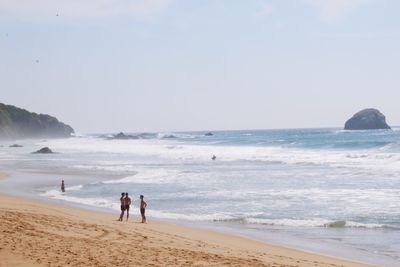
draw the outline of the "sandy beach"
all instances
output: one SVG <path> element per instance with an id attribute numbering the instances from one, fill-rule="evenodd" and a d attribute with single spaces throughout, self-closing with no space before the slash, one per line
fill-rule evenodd
<path id="1" fill-rule="evenodd" d="M 0 200 L 0 266 L 4 267 L 17 266 L 300 266 L 349 266 L 353 267 L 370 265 L 353 262 L 305 252 L 293 249 L 267 244 L 242 237 L 205 230 L 193 229 L 162 222 L 155 222 L 151 221 L 147 224 L 138 223 L 139 218 L 135 213 L 130 222 L 117 222 L 118 214 L 110 214 L 69 207 L 16 197 L 1 195 Z"/>

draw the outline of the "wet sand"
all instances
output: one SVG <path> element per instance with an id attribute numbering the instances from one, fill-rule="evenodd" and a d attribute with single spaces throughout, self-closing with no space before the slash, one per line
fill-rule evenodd
<path id="1" fill-rule="evenodd" d="M 131 216 L 131 221 L 117 222 L 118 214 L 113 215 L 105 213 L 91 211 L 22 198 L 0 195 L 0 267 L 25 266 L 156 266 L 271 266 L 280 267 L 297 266 L 301 267 L 318 266 L 330 267 L 341 266 L 353 267 L 370 265 L 304 252 L 299 250 L 272 245 L 238 236 L 225 234 L 206 230 L 195 229 L 162 222 L 155 222 L 151 221 L 147 224 L 140 224 L 137 214 Z"/>

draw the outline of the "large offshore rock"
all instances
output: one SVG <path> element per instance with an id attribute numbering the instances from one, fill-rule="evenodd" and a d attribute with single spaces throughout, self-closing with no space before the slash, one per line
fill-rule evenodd
<path id="1" fill-rule="evenodd" d="M 47 147 L 44 147 L 40 149 L 37 151 L 32 153 L 39 154 L 49 154 L 54 153 L 51 149 Z"/>
<path id="2" fill-rule="evenodd" d="M 344 129 L 347 130 L 361 130 L 384 129 L 390 129 L 390 126 L 386 123 L 386 119 L 385 117 L 379 110 L 370 108 L 371 109 L 366 109 L 362 110 L 357 113 L 345 123 L 345 125 Z"/>

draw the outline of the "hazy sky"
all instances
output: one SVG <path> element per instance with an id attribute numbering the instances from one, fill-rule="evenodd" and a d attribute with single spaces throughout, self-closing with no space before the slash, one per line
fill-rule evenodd
<path id="1" fill-rule="evenodd" d="M 383 111 L 390 125 L 400 125 L 400 0 L 200 0 L 196 1 L 172 0 L 0 0 L 0 101 L 40 113 L 51 114 L 74 127 L 77 132 L 152 131 L 283 128 L 343 126 L 346 119 L 362 108 L 375 107 Z"/>

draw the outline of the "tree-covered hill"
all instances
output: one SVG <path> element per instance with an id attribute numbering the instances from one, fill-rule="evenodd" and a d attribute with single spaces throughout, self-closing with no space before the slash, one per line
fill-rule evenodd
<path id="1" fill-rule="evenodd" d="M 0 138 L 3 139 L 32 138 L 52 138 L 69 137 L 74 131 L 72 127 L 61 122 L 57 118 L 44 114 L 38 114 L 10 105 L 0 103 Z"/>

